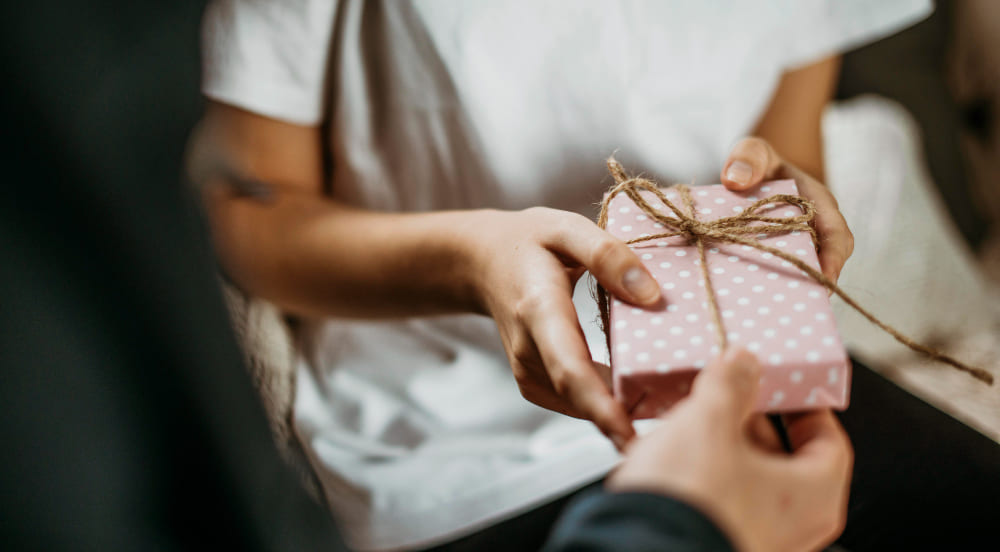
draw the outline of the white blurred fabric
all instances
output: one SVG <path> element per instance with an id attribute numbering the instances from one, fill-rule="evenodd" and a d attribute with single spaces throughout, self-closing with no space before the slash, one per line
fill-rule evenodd
<path id="1" fill-rule="evenodd" d="M 841 275 L 840 285 L 871 312 L 915 339 L 970 333 L 990 325 L 996 316 L 993 298 L 967 245 L 955 229 L 924 165 L 919 130 L 908 113 L 901 106 L 881 97 L 868 96 L 830 106 L 824 117 L 825 156 L 828 181 L 855 236 L 855 251 Z M 848 347 L 872 359 L 890 359 L 898 356 L 904 347 L 837 298 L 833 300 L 840 330 Z"/>

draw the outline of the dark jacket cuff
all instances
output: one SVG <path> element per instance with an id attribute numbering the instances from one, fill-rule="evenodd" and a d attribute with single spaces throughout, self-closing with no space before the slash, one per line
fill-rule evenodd
<path id="1" fill-rule="evenodd" d="M 703 514 L 689 505 L 671 497 L 647 493 L 608 493 L 601 490 L 582 495 L 568 506 L 544 548 L 545 552 L 576 551 L 581 552 L 615 550 L 689 552 L 733 552 L 733 546 L 717 526 Z"/>

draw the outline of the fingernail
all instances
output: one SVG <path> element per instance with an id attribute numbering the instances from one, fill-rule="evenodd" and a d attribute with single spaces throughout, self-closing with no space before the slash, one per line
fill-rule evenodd
<path id="1" fill-rule="evenodd" d="M 744 186 L 750 184 L 753 173 L 752 167 L 745 162 L 737 160 L 730 164 L 726 172 L 726 178 L 731 181 Z"/>
<path id="2" fill-rule="evenodd" d="M 649 303 L 655 300 L 659 297 L 659 288 L 657 282 L 645 271 L 638 267 L 632 267 L 625 272 L 623 279 L 623 285 L 630 295 L 636 300 L 643 303 Z"/>

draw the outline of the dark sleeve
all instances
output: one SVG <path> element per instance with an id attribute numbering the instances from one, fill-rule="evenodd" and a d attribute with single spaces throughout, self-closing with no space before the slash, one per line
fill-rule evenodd
<path id="1" fill-rule="evenodd" d="M 734 550 L 728 539 L 705 515 L 686 504 L 670 497 L 644 493 L 609 493 L 597 491 L 585 495 L 570 505 L 554 530 L 545 548 L 545 552 L 575 551 L 580 552 L 617 550 L 687 552 L 730 552 Z"/>

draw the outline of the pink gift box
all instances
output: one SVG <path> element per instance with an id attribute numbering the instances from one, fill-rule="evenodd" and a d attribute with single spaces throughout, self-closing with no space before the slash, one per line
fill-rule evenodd
<path id="1" fill-rule="evenodd" d="M 748 246 L 707 240 L 705 247 L 707 263 L 729 345 L 744 347 L 758 356 L 764 368 L 755 410 L 772 413 L 825 408 L 846 409 L 849 400 L 850 364 L 836 328 L 827 290 L 794 265 L 776 256 Z M 610 309 L 610 338 L 614 393 L 635 419 L 656 417 L 688 393 L 696 373 L 720 354 L 696 245 L 679 236 L 638 243 L 631 245 L 660 284 L 664 300 L 655 308 L 637 308 L 613 298 Z M 759 199 L 777 194 L 798 195 L 794 180 L 780 180 L 743 192 L 730 192 L 720 185 L 691 188 L 698 219 L 707 221 L 739 213 Z M 668 231 L 642 212 L 625 194 L 618 194 L 609 204 L 607 230 L 624 241 Z M 805 231 L 773 235 L 749 235 L 765 244 L 789 252 L 818 270 L 820 266 L 811 236 Z M 769 216 L 788 217 L 802 214 L 796 206 L 780 204 L 765 211 Z M 645 201 L 668 215 L 672 213 L 650 192 L 642 191 Z M 677 190 L 665 189 L 667 199 L 684 209 Z"/>

